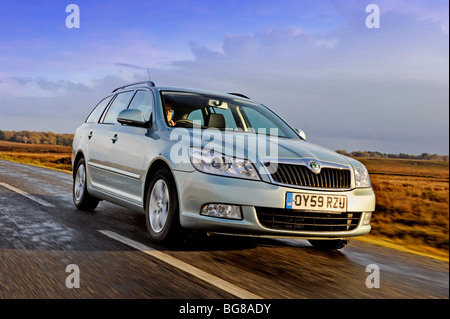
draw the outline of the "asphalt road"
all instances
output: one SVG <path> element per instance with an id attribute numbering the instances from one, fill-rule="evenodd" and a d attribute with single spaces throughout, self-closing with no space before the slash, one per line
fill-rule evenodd
<path id="1" fill-rule="evenodd" d="M 190 236 L 174 248 L 155 245 L 146 237 L 145 216 L 102 201 L 94 213 L 80 212 L 72 203 L 72 175 L 63 172 L 0 160 L 0 298 L 73 298 L 208 299 L 212 298 L 225 299 L 251 298 L 278 299 L 372 299 L 449 298 L 449 267 L 447 263 L 354 240 L 343 250 L 332 252 L 317 251 L 305 240 L 288 240 L 222 236 L 216 235 L 208 237 Z M 365 282 L 376 274 L 373 269 L 379 269 L 379 287 L 368 288 Z"/>

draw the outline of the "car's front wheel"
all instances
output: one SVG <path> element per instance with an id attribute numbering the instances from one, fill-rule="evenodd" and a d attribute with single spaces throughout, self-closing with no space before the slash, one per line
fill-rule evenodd
<path id="1" fill-rule="evenodd" d="M 85 161 L 82 157 L 77 164 L 74 177 L 73 184 L 73 201 L 76 207 L 81 210 L 88 211 L 92 211 L 98 206 L 99 200 L 88 193 L 86 182 L 86 168 Z"/>
<path id="2" fill-rule="evenodd" d="M 313 247 L 318 249 L 321 250 L 335 250 L 344 248 L 349 242 L 349 240 L 335 239 L 337 240 L 308 240 L 313 246 Z"/>
<path id="3" fill-rule="evenodd" d="M 178 210 L 178 200 L 174 182 L 169 171 L 166 169 L 161 169 L 156 172 L 151 181 L 148 191 L 146 210 L 146 220 L 148 233 L 152 241 L 157 242 L 167 242 L 175 240 L 180 233 Z"/>

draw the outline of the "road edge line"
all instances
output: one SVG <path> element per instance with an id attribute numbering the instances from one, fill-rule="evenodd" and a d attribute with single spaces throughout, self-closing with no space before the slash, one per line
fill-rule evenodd
<path id="1" fill-rule="evenodd" d="M 29 199 L 40 204 L 40 205 L 48 207 L 55 207 L 54 205 L 48 202 L 30 194 L 22 190 L 4 182 L 0 182 L 0 186 L 2 186 L 12 191 Z"/>

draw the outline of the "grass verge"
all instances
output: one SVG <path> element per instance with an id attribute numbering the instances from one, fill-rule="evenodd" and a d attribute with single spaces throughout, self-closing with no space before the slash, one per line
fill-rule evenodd
<path id="1" fill-rule="evenodd" d="M 356 238 L 359 240 L 449 262 L 449 162 L 422 160 L 392 159 L 358 158 L 369 170 L 371 177 L 372 185 L 377 197 L 377 205 L 371 222 L 372 230 L 370 234 Z M 71 147 L 46 145 L 31 145 L 0 141 L 0 159 L 2 159 L 71 172 Z"/>

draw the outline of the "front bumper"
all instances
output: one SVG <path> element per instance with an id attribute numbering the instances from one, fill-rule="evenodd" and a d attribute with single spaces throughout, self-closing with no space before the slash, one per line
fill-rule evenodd
<path id="1" fill-rule="evenodd" d="M 306 238 L 310 239 L 339 238 L 353 237 L 367 234 L 371 229 L 371 225 L 363 225 L 364 213 L 374 212 L 375 206 L 375 195 L 372 188 L 358 189 L 342 192 L 331 192 L 304 190 L 276 185 L 261 181 L 255 181 L 211 175 L 196 171 L 192 172 L 174 171 L 178 194 L 180 214 L 180 223 L 185 228 L 195 230 L 203 230 L 208 232 L 271 237 Z M 327 194 L 346 195 L 348 199 L 347 212 L 362 213 L 357 225 L 353 230 L 337 231 L 315 231 L 276 229 L 263 226 L 259 221 L 255 207 L 261 207 L 285 209 L 286 192 L 304 192 L 310 194 Z M 243 220 L 234 220 L 200 215 L 201 207 L 208 203 L 222 203 L 242 206 Z"/>

